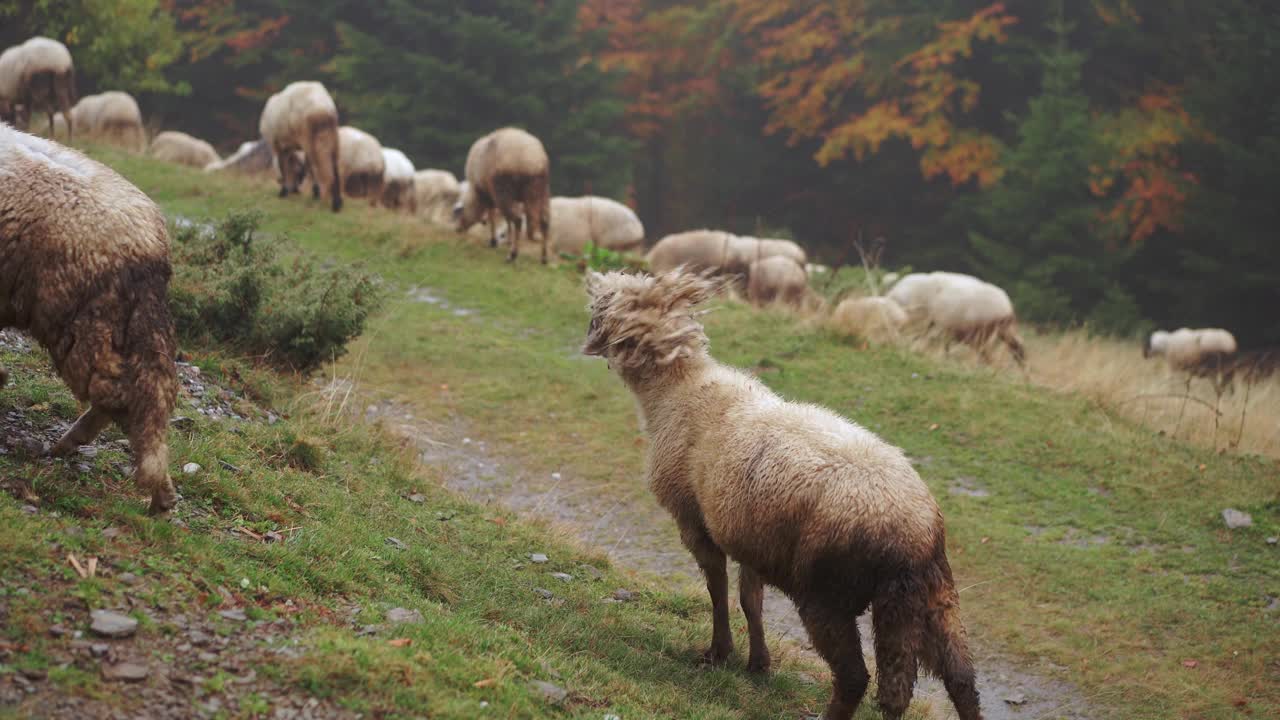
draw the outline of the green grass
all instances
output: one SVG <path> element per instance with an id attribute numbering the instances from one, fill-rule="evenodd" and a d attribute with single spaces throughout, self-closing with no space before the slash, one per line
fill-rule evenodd
<path id="1" fill-rule="evenodd" d="M 824 688 L 801 682 L 794 664 L 764 680 L 734 669 L 699 669 L 695 652 L 709 635 L 703 601 L 620 577 L 601 556 L 574 548 L 546 527 L 518 521 L 506 513 L 468 503 L 441 488 L 431 469 L 414 466 L 410 454 L 366 426 L 337 421 L 289 400 L 299 388 L 202 355 L 207 374 L 255 396 L 275 397 L 290 417 L 269 425 L 258 411 L 250 423 L 198 420 L 194 429 L 171 432 L 174 464 L 200 463 L 200 473 L 176 476 L 184 499 L 173 523 L 145 517 L 143 504 L 119 468 L 126 455 L 113 449 L 86 460 L 88 473 L 63 460 L 44 462 L 0 454 L 0 478 L 25 481 L 26 491 L 40 497 L 42 511 L 32 516 L 19 509 L 24 501 L 0 495 L 0 602 L 6 621 L 0 633 L 0 674 L 43 668 L 57 692 L 93 698 L 141 711 L 128 687 L 99 680 L 96 662 L 68 658 L 68 638 L 51 637 L 50 626 L 85 629 L 89 609 L 118 606 L 130 596 L 142 601 L 132 614 L 143 622 L 134 646 L 154 663 L 172 663 L 171 647 L 184 633 L 171 616 L 179 611 L 217 623 L 224 593 L 254 621 L 296 616 L 302 655 L 284 661 L 249 654 L 252 669 L 277 683 L 276 693 L 240 692 L 237 717 L 260 716 L 278 691 L 304 693 L 379 717 L 475 718 L 484 702 L 502 717 L 598 717 L 605 711 L 625 717 L 775 718 L 819 706 Z M 0 411 L 28 407 L 41 396 L 67 403 L 68 393 L 49 372 L 42 355 L 0 352 L 0 363 L 12 370 L 11 384 L 0 392 Z M 419 610 L 424 622 L 385 629 L 374 637 L 357 636 L 355 626 L 382 623 L 385 610 L 396 606 Z M 210 666 L 194 691 L 200 698 L 239 693 L 232 673 Z M 552 680 L 572 693 L 555 708 L 528 687 L 532 679 Z M 81 580 L 65 557 L 99 558 L 101 575 Z M 634 588 L 638 599 L 625 603 L 603 602 L 618 587 Z M 240 528 L 261 534 L 278 530 L 286 540 L 269 544 L 252 540 Z M 543 566 L 527 562 L 531 552 L 545 552 L 552 560 Z M 222 622 L 216 634 L 234 638 L 238 627 Z M 577 576 L 570 584 L 549 577 L 558 570 Z M 550 587 L 556 598 L 544 601 L 533 590 Z M 125 571 L 142 578 L 137 586 L 122 581 Z M 309 461 L 296 462 L 297 449 L 304 445 Z M 422 504 L 405 499 L 415 492 L 427 496 Z M 402 540 L 407 549 L 391 547 L 388 536 Z M 352 607 L 362 611 L 348 623 Z"/>
<path id="2" fill-rule="evenodd" d="M 947 516 L 949 550 L 971 635 L 1019 662 L 1046 661 L 1083 690 L 1096 711 L 1124 718 L 1223 718 L 1280 714 L 1280 612 L 1265 610 L 1270 597 L 1280 596 L 1280 549 L 1264 540 L 1280 533 L 1280 464 L 1257 457 L 1217 454 L 1160 437 L 1077 396 L 1052 394 L 1005 376 L 887 349 L 866 349 L 786 316 L 723 302 L 706 318 L 714 355 L 732 364 L 760 369 L 764 381 L 789 398 L 822 403 L 868 426 L 915 457 Z M 602 364 L 577 355 L 586 321 L 580 278 L 571 266 L 543 269 L 527 257 L 509 267 L 498 254 L 354 202 L 337 217 L 304 199 L 277 200 L 269 186 L 215 177 L 105 151 L 104 157 L 171 212 L 200 218 L 253 207 L 267 212 L 264 230 L 287 232 L 306 249 L 341 262 L 363 261 L 393 284 L 392 301 L 338 369 L 366 386 L 412 402 L 425 418 L 462 417 L 469 429 L 533 472 L 570 471 L 644 514 L 653 508 L 639 481 L 641 457 L 634 409 L 624 388 Z M 528 658 L 551 654 L 579 670 L 584 696 L 631 704 L 619 715 L 787 717 L 802 705 L 819 706 L 826 687 L 801 688 L 786 673 L 759 685 L 737 672 L 693 670 L 692 651 L 705 637 L 705 600 L 650 590 L 646 621 L 626 626 L 586 599 L 573 610 L 511 602 L 511 587 L 465 572 L 486 568 L 505 581 L 525 577 L 508 566 L 527 548 L 477 521 L 474 533 L 449 536 L 449 552 L 431 553 L 439 577 L 423 587 L 363 556 L 359 564 L 333 558 L 348 542 L 378 553 L 377 533 L 409 533 L 390 518 L 333 507 L 322 523 L 335 545 L 316 547 L 313 557 L 343 582 L 297 582 L 298 592 L 385 598 L 433 610 L 421 641 L 455 648 L 411 669 L 416 653 L 363 642 L 338 629 L 316 630 L 330 660 L 327 679 L 301 674 L 308 687 L 357 685 L 367 697 L 449 705 L 431 697 L 474 698 L 453 668 L 471 668 L 471 681 L 496 674 L 537 675 Z M 322 487 L 338 500 L 385 511 L 407 479 L 388 477 L 386 469 L 346 476 L 355 488 Z M 268 502 L 246 487 L 272 487 L 248 472 L 218 484 L 239 503 Z M 499 632 L 470 602 L 502 613 L 503 655 L 471 634 Z M 1228 532 L 1218 514 L 1226 506 L 1252 513 L 1254 527 Z M 454 308 L 409 301 L 405 292 L 412 286 L 431 287 Z M 971 478 L 991 494 L 981 499 L 948 493 L 959 477 Z M 394 689 L 377 684 L 398 673 L 428 672 L 433 679 Z M 531 703 L 515 682 L 496 704 Z M 503 532 L 528 540 L 540 534 L 511 522 Z M 451 603 L 430 598 L 442 586 L 459 598 Z M 316 483 L 300 482 L 297 492 L 318 493 Z M 479 511 L 462 503 L 454 506 L 464 518 Z M 634 653 L 660 661 L 640 668 Z M 278 565 L 249 557 L 247 567 Z"/>

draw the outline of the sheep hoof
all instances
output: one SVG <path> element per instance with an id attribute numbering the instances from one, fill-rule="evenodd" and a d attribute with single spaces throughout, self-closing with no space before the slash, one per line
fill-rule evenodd
<path id="1" fill-rule="evenodd" d="M 169 487 L 153 492 L 147 515 L 156 516 L 165 514 L 175 506 L 177 501 L 177 496 L 175 491 Z"/>
<path id="2" fill-rule="evenodd" d="M 517 255 L 513 253 L 507 256 L 506 261 L 508 263 L 514 263 L 517 257 Z"/>
<path id="3" fill-rule="evenodd" d="M 722 647 L 718 647 L 714 645 L 702 653 L 702 662 L 707 665 L 718 666 L 724 664 L 732 652 L 732 646 Z"/>
<path id="4" fill-rule="evenodd" d="M 747 666 L 748 673 L 763 674 L 767 674 L 771 666 L 771 659 L 766 653 L 762 658 L 754 656 L 749 659 Z"/>
<path id="5" fill-rule="evenodd" d="M 489 247 L 492 248 L 496 248 L 498 244 L 497 241 L 496 237 L 491 237 L 489 241 Z"/>
<path id="6" fill-rule="evenodd" d="M 285 186 L 281 186 L 280 191 L 277 197 L 284 198 L 289 194 L 289 189 Z"/>

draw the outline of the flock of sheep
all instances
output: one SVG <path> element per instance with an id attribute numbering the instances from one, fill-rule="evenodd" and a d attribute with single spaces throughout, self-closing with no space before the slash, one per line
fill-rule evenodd
<path id="1" fill-rule="evenodd" d="M 825 718 L 848 720 L 859 706 L 869 680 L 855 619 L 870 606 L 875 630 L 879 706 L 889 719 L 903 716 L 919 668 L 940 676 L 961 719 L 981 719 L 974 671 L 945 548 L 945 530 L 936 502 L 901 450 L 828 410 L 785 402 L 753 377 L 712 360 L 696 307 L 725 286 L 734 286 L 755 303 L 813 303 L 807 253 L 795 242 L 698 229 L 661 238 L 645 256 L 653 275 L 592 274 L 588 280 L 591 317 L 584 353 L 605 357 L 636 396 L 649 436 L 648 481 L 705 574 L 713 608 L 712 662 L 724 661 L 733 646 L 728 621 L 726 560 L 741 563 L 739 590 L 751 642 L 748 669 L 765 672 L 770 663 L 761 616 L 762 585 L 777 586 L 794 600 L 815 648 L 832 667 L 835 685 Z M 57 372 L 87 409 L 52 450 L 70 454 L 114 421 L 127 433 L 135 461 L 135 481 L 151 493 L 150 511 L 166 512 L 178 499 L 168 472 L 167 427 L 177 393 L 174 328 L 168 311 L 169 256 L 165 217 L 152 201 L 117 173 L 79 153 L 0 122 L 0 326 L 24 329 L 49 351 Z M 540 240 L 543 263 L 550 249 L 578 253 L 589 245 L 633 253 L 644 246 L 644 229 L 632 211 L 611 199 L 550 197 L 549 158 L 541 142 L 525 131 L 505 127 L 475 141 L 461 183 L 447 170 L 415 170 L 409 158 L 358 129 L 339 125 L 336 105 L 321 83 L 298 81 L 268 99 L 259 122 L 261 136 L 222 160 L 210 145 L 182 133 L 160 132 L 148 146 L 154 157 L 216 171 L 276 172 L 282 197 L 299 192 L 305 181 L 338 212 L 346 195 L 466 230 L 483 222 L 492 246 L 504 238 L 515 261 L 522 240 Z M 1026 358 L 1012 303 L 1003 289 L 968 275 L 935 271 L 891 278 L 886 295 L 847 298 L 830 311 L 831 322 L 865 337 L 890 336 L 910 327 L 970 345 L 986 360 L 993 341 L 1002 343 L 1020 365 Z M 141 150 L 146 136 L 136 101 L 115 91 L 77 101 L 70 55 L 54 40 L 35 38 L 0 55 L 0 117 L 27 125 L 36 111 L 48 113 L 47 131 L 107 139 Z M 1154 332 L 1145 349 L 1193 375 L 1230 367 L 1237 343 L 1225 330 Z"/>

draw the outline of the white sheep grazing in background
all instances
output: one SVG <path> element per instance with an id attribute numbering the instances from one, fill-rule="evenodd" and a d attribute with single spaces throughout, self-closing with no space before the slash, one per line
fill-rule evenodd
<path id="1" fill-rule="evenodd" d="M 1188 374 L 1187 383 L 1189 388 L 1191 377 L 1205 377 L 1214 382 L 1216 390 L 1221 393 L 1230 381 L 1234 368 L 1231 360 L 1239 347 L 1232 333 L 1219 328 L 1191 329 L 1183 327 L 1172 332 L 1156 331 L 1151 334 L 1144 345 L 1143 357 L 1164 356 L 1172 369 Z"/>
<path id="2" fill-rule="evenodd" d="M 23 47 L 19 44 L 5 49 L 0 55 L 0 120 L 13 125 L 16 121 L 16 113 L 18 102 L 18 90 L 21 78 L 23 55 Z"/>
<path id="3" fill-rule="evenodd" d="M 750 236 L 739 236 L 738 242 L 742 244 L 740 252 L 746 257 L 748 263 L 775 256 L 785 256 L 803 267 L 808 263 L 807 254 L 803 248 L 793 241 L 784 239 L 758 238 Z"/>
<path id="4" fill-rule="evenodd" d="M 954 341 L 968 345 L 976 351 L 984 362 L 990 362 L 989 342 L 995 337 L 1004 343 L 1019 366 L 1025 366 L 1025 348 L 1016 331 L 1016 317 L 1011 300 L 1003 289 L 970 276 L 941 274 L 938 291 L 931 296 L 928 302 L 928 319 L 946 336 L 946 348 Z"/>
<path id="5" fill-rule="evenodd" d="M 785 255 L 774 255 L 753 262 L 748 266 L 747 279 L 747 297 L 750 302 L 758 306 L 779 302 L 795 307 L 802 305 L 808 297 L 808 278 L 804 266 Z"/>
<path id="6" fill-rule="evenodd" d="M 836 306 L 829 320 L 829 325 L 838 332 L 859 337 L 877 342 L 887 342 L 897 338 L 908 321 L 907 313 L 897 302 L 881 296 L 847 297 Z"/>
<path id="7" fill-rule="evenodd" d="M 644 245 L 644 227 L 635 212 L 625 205 L 612 199 L 596 196 L 577 197 L 552 197 L 551 202 L 551 219 L 549 232 L 552 244 L 557 251 L 581 254 L 589 244 L 599 248 L 618 252 L 635 251 Z"/>
<path id="8" fill-rule="evenodd" d="M 336 105 L 323 85 L 313 81 L 300 81 L 291 83 L 270 97 L 264 106 L 259 123 L 259 133 L 270 145 L 274 154 L 280 187 L 280 198 L 297 191 L 308 173 L 312 178 L 313 195 L 328 194 L 333 212 L 341 211 L 342 203 L 340 164 L 341 142 Z"/>
<path id="9" fill-rule="evenodd" d="M 451 223 L 453 206 L 459 201 L 460 195 L 459 183 L 455 175 L 447 170 L 427 169 L 416 172 L 414 178 L 415 204 L 417 213 L 432 223 L 446 225 Z"/>
<path id="10" fill-rule="evenodd" d="M 1020 367 L 1025 362 L 1025 348 L 1016 331 L 1016 316 L 1010 299 L 1003 289 L 968 275 L 946 272 L 908 274 L 895 282 L 886 297 L 900 305 L 906 313 L 910 325 L 940 332 L 945 336 L 948 350 L 951 342 L 960 342 L 973 348 L 985 362 L 990 360 L 989 343 L 995 337 L 1006 345 Z"/>
<path id="11" fill-rule="evenodd" d="M 226 158 L 209 164 L 204 167 L 205 172 L 231 171 L 246 174 L 261 174 L 272 172 L 276 167 L 274 154 L 269 143 L 264 138 L 256 141 L 248 141 L 241 143 L 236 152 Z"/>
<path id="12" fill-rule="evenodd" d="M 375 207 L 379 204 L 384 183 L 385 162 L 381 145 L 378 140 L 368 133 L 350 126 L 341 126 L 339 130 L 339 159 L 338 164 L 343 193 L 351 197 L 365 197 Z"/>
<path id="13" fill-rule="evenodd" d="M 705 229 L 670 234 L 660 239 L 649 251 L 646 256 L 650 271 L 656 274 L 664 274 L 683 266 L 687 271 L 694 272 L 710 269 L 724 270 L 735 263 L 730 259 L 734 236 L 727 232 Z M 739 272 L 745 272 L 746 267 L 743 263 Z"/>
<path id="14" fill-rule="evenodd" d="M 142 152 L 146 147 L 146 134 L 140 109 L 136 100 L 130 94 L 120 91 L 110 91 L 99 94 L 82 97 L 70 111 L 69 116 L 70 124 L 86 136 L 135 151 Z"/>
<path id="15" fill-rule="evenodd" d="M 53 127 L 55 123 L 53 116 L 58 111 L 68 116 L 76 99 L 74 64 L 70 53 L 64 44 L 46 37 L 36 36 L 23 43 L 19 60 L 19 73 L 14 101 L 20 105 L 22 111 L 13 113 L 17 126 L 28 126 L 33 113 L 45 111 L 48 115 L 48 126 Z M 68 128 L 68 137 L 74 130 L 74 122 Z"/>
<path id="16" fill-rule="evenodd" d="M 551 218 L 549 233 L 551 245 L 556 252 L 582 254 L 588 245 L 616 252 L 629 252 L 639 250 L 644 243 L 644 227 L 635 212 L 625 205 L 612 199 L 596 196 L 554 197 L 550 200 Z M 508 240 L 504 229 L 499 232 L 498 240 L 500 245 Z"/>
<path id="17" fill-rule="evenodd" d="M 200 168 L 219 162 L 220 158 L 217 153 L 209 143 L 182 132 L 174 131 L 160 132 L 152 141 L 147 154 L 160 160 Z"/>
<path id="18" fill-rule="evenodd" d="M 411 214 L 416 211 L 415 170 L 413 164 L 401 150 L 383 147 L 382 151 L 384 163 L 383 186 L 380 201 L 383 207 L 405 211 Z"/>

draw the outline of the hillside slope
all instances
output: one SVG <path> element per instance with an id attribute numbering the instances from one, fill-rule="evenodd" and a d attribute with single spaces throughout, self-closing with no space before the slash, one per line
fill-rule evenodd
<path id="1" fill-rule="evenodd" d="M 779 314 L 723 302 L 706 318 L 715 355 L 756 372 L 787 397 L 829 405 L 907 449 L 943 506 L 966 619 L 976 643 L 1081 688 L 1094 714 L 1135 718 L 1263 716 L 1280 712 L 1280 549 L 1266 540 L 1280 533 L 1280 464 L 1259 457 L 1215 454 L 1163 438 L 1073 395 L 1055 395 L 990 372 L 888 350 L 867 350 Z M 403 218 L 354 206 L 336 217 L 300 199 L 277 200 L 268 188 L 107 152 L 101 155 L 173 213 L 199 218 L 251 207 L 266 211 L 266 230 L 287 232 L 308 250 L 342 263 L 363 260 L 391 283 L 394 300 L 334 373 L 354 378 L 365 393 L 407 404 L 414 414 L 446 427 L 460 427 L 521 464 L 529 477 L 558 479 L 524 491 L 536 494 L 562 480 L 578 492 L 605 497 L 621 525 L 664 522 L 637 481 L 642 450 L 630 398 L 602 364 L 577 355 L 585 325 L 580 277 L 569 265 L 546 269 L 527 261 L 505 266 L 498 254 Z M 636 705 L 633 715 L 778 717 L 806 702 L 817 706 L 825 688 L 805 688 L 787 674 L 757 686 L 737 672 L 696 673 L 689 662 L 705 623 L 703 598 L 681 594 L 667 597 L 660 609 L 687 613 L 691 621 L 651 615 L 642 640 L 668 648 L 670 662 L 636 675 L 622 660 L 599 669 L 719 704 L 687 712 Z M 531 652 L 581 657 L 582 644 L 543 634 L 555 622 L 541 616 L 524 637 Z M 1227 531 L 1219 513 L 1228 506 L 1252 514 L 1253 527 Z M 460 598 L 493 591 L 474 576 L 447 584 Z M 508 572 L 529 548 L 507 546 L 501 562 L 476 560 Z M 396 582 L 406 602 L 415 595 L 405 578 L 389 572 L 377 581 Z M 371 675 L 350 671 L 343 682 L 369 684 Z M 378 504 L 378 522 L 405 522 Z M 471 547 L 472 538 L 457 537 L 455 548 Z M 517 663 L 521 679 L 537 674 Z M 484 605 L 507 613 L 509 602 Z"/>

